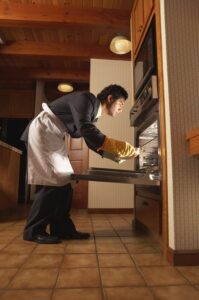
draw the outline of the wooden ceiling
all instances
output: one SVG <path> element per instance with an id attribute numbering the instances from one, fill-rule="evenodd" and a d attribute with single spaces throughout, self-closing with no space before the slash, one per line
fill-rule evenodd
<path id="1" fill-rule="evenodd" d="M 112 38 L 116 35 L 121 34 L 127 36 L 130 40 L 130 14 L 134 0 L 0 0 L 0 36 L 4 43 L 0 47 L 0 87 L 8 81 L 25 80 L 35 81 L 39 80 L 55 82 L 66 80 L 74 84 L 89 84 L 90 58 L 109 59 L 116 59 L 130 60 L 130 54 L 122 55 L 113 54 L 109 49 L 109 45 Z"/>

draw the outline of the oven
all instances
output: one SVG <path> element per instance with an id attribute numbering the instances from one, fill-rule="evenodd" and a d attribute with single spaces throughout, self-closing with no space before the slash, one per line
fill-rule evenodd
<path id="1" fill-rule="evenodd" d="M 160 139 L 159 112 L 158 90 L 157 81 L 157 76 L 152 75 L 148 80 L 136 100 L 130 112 L 130 123 L 135 129 L 135 146 L 140 148 L 140 155 L 136 158 L 135 165 L 135 172 L 148 174 L 150 179 L 154 180 L 158 180 L 160 184 L 157 186 L 148 186 L 140 184 L 135 184 L 135 225 L 146 227 L 156 233 L 161 235 L 161 214 L 162 208 L 161 175 L 161 162 Z"/>

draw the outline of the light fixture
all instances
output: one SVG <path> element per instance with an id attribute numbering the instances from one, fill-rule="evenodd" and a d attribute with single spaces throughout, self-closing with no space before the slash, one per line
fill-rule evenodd
<path id="1" fill-rule="evenodd" d="M 124 36 L 117 36 L 113 38 L 110 44 L 110 49 L 113 53 L 118 54 L 125 54 L 131 51 L 131 42 Z"/>
<path id="2" fill-rule="evenodd" d="M 60 83 L 59 83 L 57 87 L 57 89 L 61 92 L 68 93 L 73 91 L 74 89 L 72 85 L 72 84 L 64 82 Z"/>
<path id="3" fill-rule="evenodd" d="M 0 36 L 0 45 L 5 45 L 5 43 L 4 39 Z"/>

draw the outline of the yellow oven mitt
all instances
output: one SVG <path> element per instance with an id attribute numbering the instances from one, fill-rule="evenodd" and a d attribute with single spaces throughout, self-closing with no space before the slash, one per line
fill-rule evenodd
<path id="1" fill-rule="evenodd" d="M 132 157 L 136 157 L 138 155 L 137 151 L 138 152 L 137 148 L 135 148 L 130 144 L 127 142 L 116 140 L 106 137 L 104 142 L 102 146 L 99 150 L 103 150 L 103 156 L 110 159 L 115 161 L 118 162 L 125 160 Z"/>

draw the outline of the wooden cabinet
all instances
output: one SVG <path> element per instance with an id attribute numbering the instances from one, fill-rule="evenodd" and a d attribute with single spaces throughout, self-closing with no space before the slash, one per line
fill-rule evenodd
<path id="1" fill-rule="evenodd" d="M 145 30 L 147 26 L 148 21 L 150 18 L 154 5 L 154 0 L 137 0 L 135 3 L 135 4 L 132 11 L 132 17 L 131 15 L 132 20 L 131 25 L 132 23 L 132 35 L 134 54 L 135 54 L 137 50 L 140 43 L 141 39 L 144 34 Z"/>
<path id="2" fill-rule="evenodd" d="M 146 25 L 147 22 L 151 14 L 152 10 L 154 6 L 154 0 L 143 0 L 143 5 L 144 3 L 143 7 L 144 13 L 144 24 Z"/>
<path id="3" fill-rule="evenodd" d="M 156 199 L 149 198 L 141 196 L 136 196 L 135 207 L 135 221 L 138 221 L 147 227 L 147 228 L 156 233 L 159 234 L 161 233 L 161 201 Z"/>
<path id="4" fill-rule="evenodd" d="M 1 141 L 0 142 L 0 175 L 1 173 L 0 182 L 0 211 L 3 210 L 10 208 L 16 207 L 18 202 L 18 193 L 19 179 L 20 161 L 20 157 L 22 153 L 21 151 Z"/>

